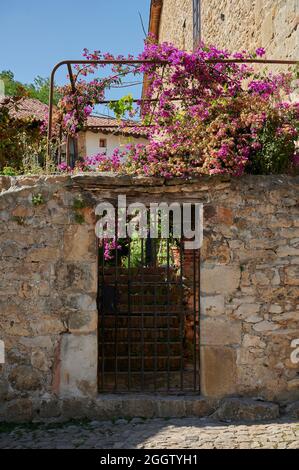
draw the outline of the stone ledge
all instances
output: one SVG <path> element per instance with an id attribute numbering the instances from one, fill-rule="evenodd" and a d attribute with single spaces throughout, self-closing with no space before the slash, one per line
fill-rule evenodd
<path id="1" fill-rule="evenodd" d="M 45 421 L 49 420 L 53 421 L 63 421 L 71 419 L 82 419 L 86 418 L 90 419 L 107 420 L 122 418 L 130 419 L 135 417 L 148 418 L 173 418 L 194 417 L 203 418 L 211 415 L 215 412 L 219 401 L 202 397 L 192 396 L 178 397 L 142 395 L 104 395 L 104 394 L 94 399 L 75 398 L 55 399 L 20 399 L 7 402 L 0 407 L 0 421 L 14 422 Z"/>
<path id="2" fill-rule="evenodd" d="M 62 422 L 72 419 L 81 419 L 110 420 L 122 418 L 131 419 L 136 417 L 145 419 L 156 418 L 186 418 L 190 417 L 203 418 L 209 417 L 213 420 L 228 422 L 249 422 L 272 421 L 282 417 L 299 418 L 299 402 L 289 404 L 281 414 L 279 404 L 251 399 L 233 398 L 226 398 L 221 401 L 200 396 L 167 396 L 159 395 L 155 396 L 147 395 L 116 395 L 104 394 L 94 399 L 75 398 L 57 399 L 27 399 L 23 398 L 3 403 L 0 407 L 0 422 L 40 422 L 55 421 Z"/>
<path id="3" fill-rule="evenodd" d="M 222 421 L 247 421 L 245 422 L 255 421 L 272 420 L 278 418 L 280 414 L 279 405 L 270 402 L 266 402 L 250 399 L 229 398 L 222 400 L 219 407 L 213 415 L 213 418 Z"/>

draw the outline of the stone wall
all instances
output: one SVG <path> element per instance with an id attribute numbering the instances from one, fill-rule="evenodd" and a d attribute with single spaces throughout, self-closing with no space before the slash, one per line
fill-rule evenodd
<path id="1" fill-rule="evenodd" d="M 193 46 L 193 11 L 192 0 L 164 0 L 161 16 L 159 35 L 159 42 L 170 42 L 183 49 L 192 50 Z"/>
<path id="2" fill-rule="evenodd" d="M 129 199 L 145 201 L 196 201 L 204 203 L 204 242 L 201 255 L 201 394 L 213 398 L 232 396 L 258 397 L 283 403 L 299 399 L 299 365 L 291 362 L 291 341 L 299 337 L 299 178 L 290 176 L 265 177 L 249 176 L 233 179 L 215 177 L 186 182 L 147 178 L 118 177 L 110 175 L 80 175 L 71 176 L 1 178 L 0 211 L 1 218 L 0 235 L 1 277 L 0 306 L 0 340 L 5 342 L 6 361 L 0 368 L 0 419 L 29 418 L 35 409 L 42 416 L 55 416 L 57 405 L 75 398 L 80 405 L 84 399 L 93 400 L 97 394 L 97 256 L 94 209 L 100 201 L 115 199 L 118 194 L 126 194 Z"/>
<path id="3" fill-rule="evenodd" d="M 298 59 L 299 53 L 299 35 L 298 31 L 299 13 L 299 4 L 297 0 L 201 0 L 201 38 L 208 44 L 213 44 L 234 51 L 246 49 L 253 52 L 258 47 L 266 47 L 268 58 L 281 58 Z M 192 0 L 164 0 L 160 26 L 159 42 L 168 41 L 188 50 L 193 50 L 193 15 Z"/>

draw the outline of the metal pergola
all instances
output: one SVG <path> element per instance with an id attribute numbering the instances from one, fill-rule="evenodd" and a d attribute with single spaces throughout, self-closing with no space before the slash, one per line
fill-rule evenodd
<path id="1" fill-rule="evenodd" d="M 55 75 L 58 69 L 63 66 L 67 67 L 70 82 L 73 93 L 76 93 L 76 87 L 72 65 L 140 65 L 144 64 L 157 66 L 161 67 L 171 65 L 169 62 L 165 61 L 129 59 L 116 59 L 112 60 L 108 59 L 98 60 L 80 60 L 65 60 L 56 64 L 52 70 L 50 78 L 49 106 L 48 115 L 47 149 L 47 154 L 50 158 L 51 148 L 53 117 L 54 86 L 55 80 Z M 203 60 L 200 62 L 207 64 L 244 64 L 257 64 L 280 65 L 299 65 L 299 61 L 295 60 L 271 59 L 255 59 L 213 59 Z M 158 99 L 145 99 L 141 98 L 139 99 L 133 99 L 133 103 L 154 102 Z M 107 104 L 119 101 L 117 100 L 102 100 L 97 104 Z M 117 128 L 120 126 L 108 126 L 112 128 Z M 141 129 L 149 126 L 140 126 Z M 137 126 L 131 126 L 135 128 Z"/>

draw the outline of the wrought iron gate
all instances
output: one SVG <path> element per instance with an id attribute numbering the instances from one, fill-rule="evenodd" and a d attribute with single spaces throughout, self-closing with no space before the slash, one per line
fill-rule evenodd
<path id="1" fill-rule="evenodd" d="M 199 392 L 199 311 L 200 289 L 200 250 L 185 250 L 183 239 L 131 239 L 121 240 L 117 239 L 99 246 L 99 295 L 98 299 L 99 317 L 99 392 L 161 392 L 174 393 Z"/>

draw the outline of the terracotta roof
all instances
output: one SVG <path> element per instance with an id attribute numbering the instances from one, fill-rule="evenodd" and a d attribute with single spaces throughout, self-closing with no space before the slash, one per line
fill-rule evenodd
<path id="1" fill-rule="evenodd" d="M 47 115 L 48 111 L 48 106 L 42 103 L 38 100 L 29 98 L 25 98 L 21 100 L 17 104 L 18 109 L 10 112 L 11 116 L 20 119 L 25 119 L 30 117 L 34 117 L 36 121 L 44 121 Z"/>
<path id="2" fill-rule="evenodd" d="M 108 117 L 91 115 L 87 118 L 87 122 L 86 129 L 94 131 L 100 131 L 107 134 L 107 133 L 120 134 L 131 135 L 137 137 L 146 137 L 146 132 L 142 129 L 136 129 L 136 124 L 138 127 L 138 123 L 131 121 L 121 121 L 121 126 L 119 125 L 119 121 L 112 117 Z M 126 126 L 122 127 L 124 123 Z"/>
<path id="3" fill-rule="evenodd" d="M 131 135 L 137 137 L 141 137 L 145 136 L 144 130 L 134 130 L 130 128 L 136 125 L 136 122 L 132 121 L 123 121 L 121 122 L 127 124 L 127 127 L 119 127 L 119 121 L 112 117 L 105 117 L 92 115 L 87 118 L 87 124 L 85 129 L 96 131 L 100 131 L 107 134 L 107 133 Z M 18 102 L 18 110 L 11 110 L 10 115 L 19 119 L 25 119 L 33 116 L 36 121 L 42 121 L 46 118 L 48 111 L 48 106 L 35 99 L 25 98 Z M 1 106 L 1 99 L 0 104 Z"/>

